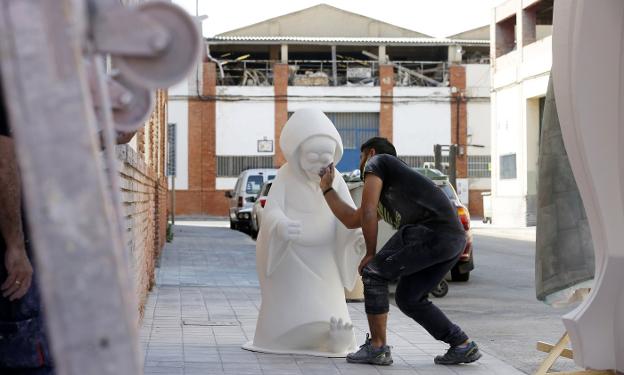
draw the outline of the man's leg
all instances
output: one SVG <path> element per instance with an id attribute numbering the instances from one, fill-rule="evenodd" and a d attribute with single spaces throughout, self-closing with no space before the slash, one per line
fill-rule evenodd
<path id="1" fill-rule="evenodd" d="M 448 343 L 450 347 L 446 354 L 435 357 L 434 362 L 438 364 L 450 364 L 471 363 L 482 357 L 477 345 L 469 340 L 468 336 L 428 299 L 428 294 L 444 277 L 455 264 L 456 259 L 451 259 L 431 266 L 427 268 L 401 278 L 397 286 L 395 297 L 397 305 L 401 311 L 424 327 L 435 339 Z M 450 238 L 442 244 L 445 246 L 454 247 L 463 247 L 465 243 L 462 238 L 456 239 Z M 436 249 L 430 249 L 435 253 Z"/>
<path id="2" fill-rule="evenodd" d="M 367 314 L 368 323 L 371 335 L 371 343 L 374 347 L 378 348 L 386 345 L 386 337 L 387 319 L 388 313 L 383 313 L 381 314 Z"/>
<path id="3" fill-rule="evenodd" d="M 397 305 L 402 312 L 413 319 L 429 332 L 436 339 L 445 342 L 452 346 L 458 346 L 465 343 L 468 339 L 467 335 L 456 325 L 451 322 L 442 311 L 437 308 L 428 298 L 429 293 L 444 277 L 454 264 L 456 260 L 451 260 L 430 267 L 410 275 L 402 276 L 396 288 L 395 298 Z"/>

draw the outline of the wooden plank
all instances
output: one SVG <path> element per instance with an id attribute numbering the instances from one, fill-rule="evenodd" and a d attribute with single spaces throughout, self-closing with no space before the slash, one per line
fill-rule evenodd
<path id="1" fill-rule="evenodd" d="M 58 374 L 67 375 L 142 374 L 138 334 L 138 315 L 125 252 L 107 185 L 88 88 L 82 55 L 83 35 L 78 34 L 84 24 L 85 2 L 80 0 L 0 0 L 0 65 L 11 125 L 13 129 L 22 178 L 27 211 L 37 263 L 36 275 L 41 285 L 52 349 Z"/>
<path id="2" fill-rule="evenodd" d="M 551 352 L 554 347 L 554 345 L 548 343 L 542 342 L 538 342 L 537 345 L 537 350 L 542 352 L 549 353 Z M 565 358 L 572 359 L 573 359 L 573 351 L 567 348 L 566 348 L 561 352 L 560 356 Z"/>
<path id="3" fill-rule="evenodd" d="M 561 353 L 567 346 L 569 342 L 569 336 L 566 332 L 561 338 L 553 348 L 550 352 L 546 358 L 542 363 L 534 375 L 546 375 L 555 362 L 559 357 Z"/>

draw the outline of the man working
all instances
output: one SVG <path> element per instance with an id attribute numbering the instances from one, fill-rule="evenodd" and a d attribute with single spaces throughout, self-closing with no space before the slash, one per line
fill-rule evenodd
<path id="1" fill-rule="evenodd" d="M 21 186 L 13 140 L 10 136 L 8 122 L 4 107 L 1 86 L 0 89 L 0 282 L 1 286 L 0 305 L 0 373 L 10 375 L 50 375 L 54 373 L 51 362 L 41 311 L 40 297 L 33 278 L 33 270 L 29 252 L 27 235 L 22 215 L 22 205 Z"/>
<path id="2" fill-rule="evenodd" d="M 434 358 L 436 364 L 457 364 L 474 362 L 481 357 L 478 347 L 465 333 L 428 300 L 428 294 L 443 278 L 457 261 L 465 245 L 465 232 L 449 199 L 432 181 L 416 172 L 396 157 L 396 149 L 386 138 L 375 137 L 361 145 L 360 170 L 364 183 L 361 208 L 355 209 L 343 202 L 332 188 L 334 169 L 333 164 L 321 172 L 320 186 L 326 201 L 336 217 L 348 228 L 362 228 L 367 251 L 359 267 L 364 286 L 365 308 L 371 334 L 357 352 L 347 355 L 347 362 L 386 365 L 392 364 L 390 348 L 386 343 L 386 328 L 389 305 L 388 282 L 399 279 L 395 296 L 399 309 L 420 324 L 435 338 L 449 344 L 451 348 L 444 354 Z M 379 217 L 396 228 L 397 232 L 376 255 L 376 249 Z"/>

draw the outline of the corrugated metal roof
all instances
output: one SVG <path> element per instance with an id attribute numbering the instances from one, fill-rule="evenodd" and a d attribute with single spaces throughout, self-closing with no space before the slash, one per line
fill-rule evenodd
<path id="1" fill-rule="evenodd" d="M 421 38 L 399 37 L 395 38 L 347 37 L 305 37 L 283 36 L 215 36 L 213 37 L 205 38 L 208 43 L 215 44 L 311 44 L 336 45 L 386 45 L 390 46 L 394 45 L 399 46 L 443 46 L 452 45 L 475 46 L 489 46 L 489 40 L 465 40 L 441 38 Z"/>

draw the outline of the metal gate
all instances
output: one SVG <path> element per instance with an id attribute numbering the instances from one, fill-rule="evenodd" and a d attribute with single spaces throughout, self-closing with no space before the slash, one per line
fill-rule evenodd
<path id="1" fill-rule="evenodd" d="M 336 168 L 341 172 L 348 172 L 359 168 L 359 164 L 360 147 L 366 140 L 379 135 L 379 113 L 375 112 L 348 112 L 344 113 L 326 112 L 326 114 L 336 127 L 342 139 L 344 150 L 343 156 Z"/>

